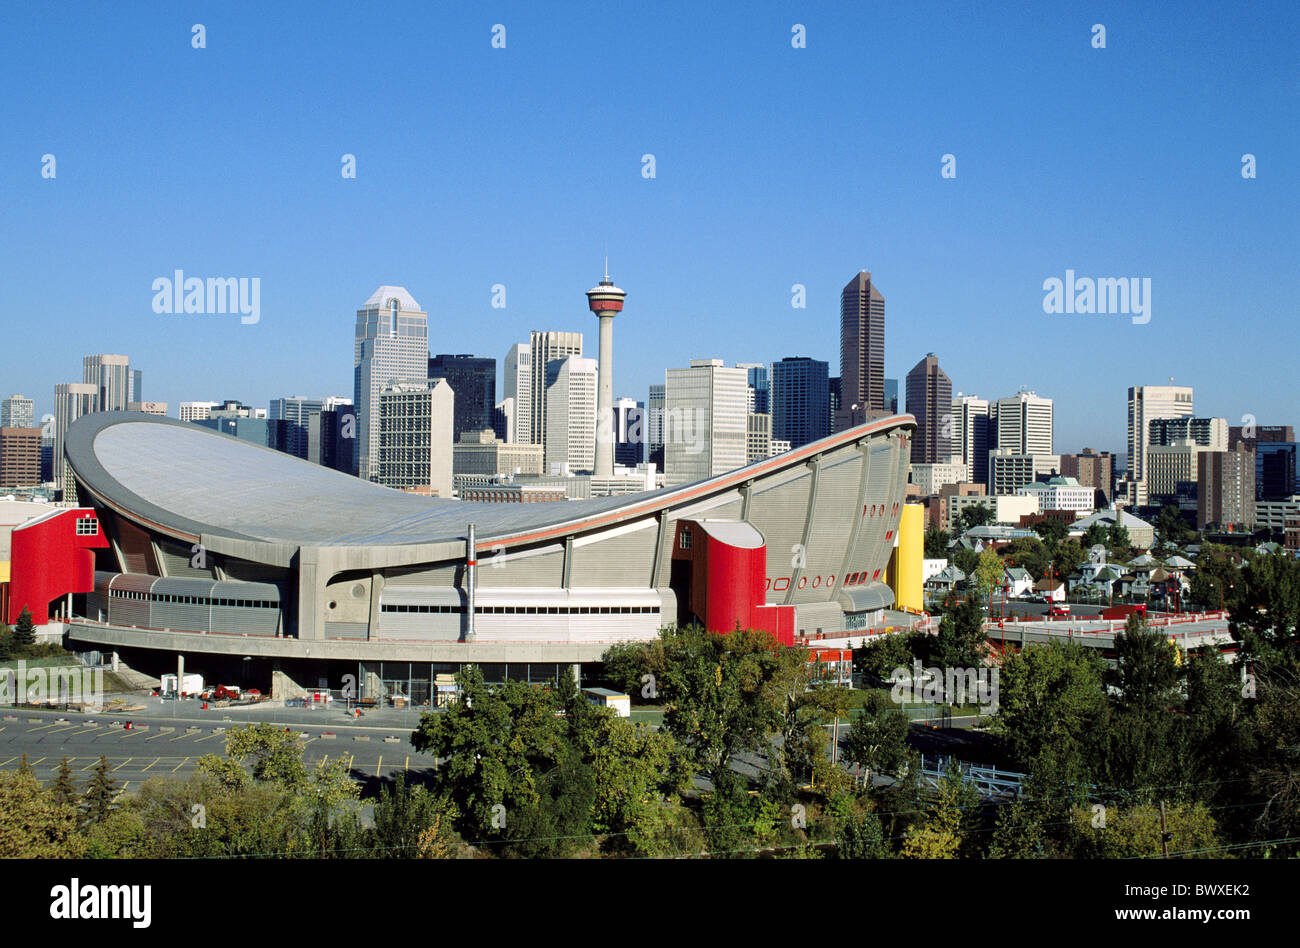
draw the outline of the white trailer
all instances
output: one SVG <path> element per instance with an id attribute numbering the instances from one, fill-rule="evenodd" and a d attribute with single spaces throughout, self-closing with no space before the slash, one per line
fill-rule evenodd
<path id="1" fill-rule="evenodd" d="M 620 717 L 630 717 L 630 696 L 610 689 L 595 687 L 583 689 L 583 693 L 589 702 L 597 706 L 612 708 Z"/>
<path id="2" fill-rule="evenodd" d="M 182 695 L 198 695 L 204 690 L 204 680 L 201 674 L 185 674 L 181 689 Z M 164 695 L 171 695 L 176 693 L 177 674 L 163 674 L 160 679 L 161 683 L 160 692 Z"/>

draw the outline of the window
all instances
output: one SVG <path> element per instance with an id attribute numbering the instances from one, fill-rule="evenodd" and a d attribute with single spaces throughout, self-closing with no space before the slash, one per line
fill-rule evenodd
<path id="1" fill-rule="evenodd" d="M 684 550 L 691 549 L 691 531 L 687 528 L 683 528 L 679 536 L 679 547 Z"/>
<path id="2" fill-rule="evenodd" d="M 79 517 L 76 522 L 76 536 L 94 536 L 98 535 L 98 524 L 97 519 L 90 517 Z"/>

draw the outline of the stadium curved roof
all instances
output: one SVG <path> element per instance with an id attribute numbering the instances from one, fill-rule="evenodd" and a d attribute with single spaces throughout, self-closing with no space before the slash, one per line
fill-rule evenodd
<path id="1" fill-rule="evenodd" d="M 642 493 L 581 501 L 517 504 L 475 503 L 414 495 L 394 490 L 198 425 L 135 412 L 99 412 L 83 416 L 71 425 L 65 438 L 65 454 L 80 483 L 106 506 L 164 532 L 195 539 L 204 534 L 291 545 L 336 546 L 423 544 L 462 540 L 473 521 L 480 540 L 542 541 L 654 513 L 669 506 L 738 487 L 746 481 L 797 466 L 820 452 L 916 423 L 910 415 L 892 416 L 841 432 L 786 453 L 695 484 Z"/>

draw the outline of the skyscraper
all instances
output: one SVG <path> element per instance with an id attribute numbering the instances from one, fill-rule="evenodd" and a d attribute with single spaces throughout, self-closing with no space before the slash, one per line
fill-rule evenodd
<path id="1" fill-rule="evenodd" d="M 616 438 L 614 454 L 614 462 L 619 466 L 634 467 L 644 460 L 644 446 L 646 431 L 645 404 L 629 397 L 622 397 L 615 400 L 614 407 L 615 422 L 614 431 Z"/>
<path id="2" fill-rule="evenodd" d="M 748 456 L 747 370 L 738 368 L 727 368 L 721 359 L 691 360 L 690 368 L 666 370 L 663 428 L 666 486 L 675 486 L 707 478 L 746 465 Z"/>
<path id="3" fill-rule="evenodd" d="M 967 466 L 970 479 L 975 483 L 986 484 L 988 480 L 988 453 L 990 449 L 990 409 L 989 402 L 976 396 L 967 396 L 959 392 L 952 400 L 953 426 L 953 439 L 952 452 Z"/>
<path id="4" fill-rule="evenodd" d="M 428 359 L 428 378 L 445 378 L 455 394 L 454 439 L 458 442 L 463 431 L 479 431 L 493 427 L 493 410 L 496 404 L 496 359 L 489 357 L 478 357 L 466 354 L 453 355 L 439 354 Z"/>
<path id="5" fill-rule="evenodd" d="M 31 428 L 35 426 L 34 400 L 20 394 L 14 394 L 0 402 L 0 427 L 21 428 Z"/>
<path id="6" fill-rule="evenodd" d="M 664 470 L 664 428 L 663 424 L 665 401 L 665 384 L 651 384 L 649 388 L 647 404 L 646 430 L 645 435 L 647 444 L 646 461 L 655 464 L 658 470 Z"/>
<path id="7" fill-rule="evenodd" d="M 514 399 L 509 409 L 510 427 L 497 434 L 509 443 L 535 443 L 532 438 L 532 422 L 533 418 L 532 399 L 531 345 L 525 343 L 519 343 L 512 346 L 505 357 L 503 379 L 503 405 L 509 400 Z"/>
<path id="8" fill-rule="evenodd" d="M 0 425 L 0 489 L 40 485 L 40 461 L 41 429 L 33 427 L 12 427 Z"/>
<path id="9" fill-rule="evenodd" d="M 378 466 L 379 423 L 378 410 L 379 395 L 384 385 L 396 379 L 426 379 L 428 369 L 428 316 L 404 287 L 385 285 L 378 287 L 357 312 L 354 341 L 354 404 L 358 417 L 356 448 L 358 476 L 365 480 L 376 480 Z"/>
<path id="10" fill-rule="evenodd" d="M 581 333 L 562 331 L 533 331 L 530 336 L 531 375 L 530 379 L 532 410 L 532 417 L 530 435 L 533 443 L 546 444 L 547 389 L 556 381 L 561 365 L 569 356 L 582 356 L 583 338 Z"/>
<path id="11" fill-rule="evenodd" d="M 97 393 L 97 411 L 125 411 L 129 402 L 136 399 L 132 398 L 132 379 L 128 356 L 111 354 L 87 355 L 83 359 L 83 384 L 95 385 Z"/>
<path id="12" fill-rule="evenodd" d="M 597 360 L 574 355 L 560 361 L 553 384 L 547 387 L 544 456 L 545 472 L 549 473 L 566 464 L 571 473 L 592 472 L 595 466 L 598 372 Z"/>
<path id="13" fill-rule="evenodd" d="M 747 371 L 748 397 L 748 409 L 751 413 L 764 414 L 771 414 L 769 371 L 767 365 L 760 363 L 736 363 L 736 368 L 742 368 Z"/>
<path id="14" fill-rule="evenodd" d="M 841 419 L 835 423 L 836 430 L 844 430 L 868 419 L 886 413 L 884 385 L 885 300 L 876 287 L 869 272 L 861 271 L 844 288 L 841 295 L 840 335 Z"/>
<path id="15" fill-rule="evenodd" d="M 431 493 L 444 498 L 451 497 L 453 488 L 453 439 L 454 395 L 449 384 L 443 379 L 397 379 L 384 384 L 376 400 L 378 420 L 376 451 L 376 480 L 384 486 L 419 493 Z"/>
<path id="16" fill-rule="evenodd" d="M 996 425 L 996 436 L 991 438 L 990 450 L 997 449 L 1023 455 L 1052 455 L 1054 438 L 1054 408 L 1052 399 L 1038 396 L 1034 391 L 1022 390 L 1013 396 L 996 400 L 990 408 L 990 425 Z"/>
<path id="17" fill-rule="evenodd" d="M 83 416 L 98 410 L 99 385 L 90 383 L 61 383 L 56 385 L 55 394 L 53 469 L 55 489 L 63 492 L 62 500 L 76 503 L 76 488 L 71 468 L 65 458 L 64 443 L 68 429 L 74 421 Z"/>
<path id="18" fill-rule="evenodd" d="M 911 463 L 932 464 L 947 460 L 953 453 L 952 389 L 950 380 L 942 370 L 934 353 L 929 353 L 907 374 L 907 412 L 916 418 L 917 428 L 911 447 Z"/>
<path id="19" fill-rule="evenodd" d="M 828 363 L 807 357 L 788 357 L 772 364 L 771 387 L 772 438 L 789 441 L 792 449 L 829 435 L 829 406 Z"/>
<path id="20" fill-rule="evenodd" d="M 1159 418 L 1175 418 L 1193 415 L 1193 388 L 1183 386 L 1148 386 L 1132 386 L 1128 390 L 1128 413 L 1127 440 L 1128 480 L 1137 484 L 1145 479 L 1145 458 L 1149 443 L 1149 421 Z M 1129 498 L 1136 503 L 1145 503 L 1145 496 Z M 1145 491 L 1139 490 L 1139 494 L 1144 495 Z"/>
<path id="21" fill-rule="evenodd" d="M 884 408 L 889 415 L 898 414 L 899 410 L 898 405 L 898 380 L 887 378 L 884 382 L 884 399 L 885 403 Z"/>
<path id="22" fill-rule="evenodd" d="M 311 415 L 320 413 L 324 408 L 323 399 L 298 396 L 286 396 L 269 401 L 269 421 L 286 421 L 286 452 L 300 458 L 308 459 L 308 427 Z"/>

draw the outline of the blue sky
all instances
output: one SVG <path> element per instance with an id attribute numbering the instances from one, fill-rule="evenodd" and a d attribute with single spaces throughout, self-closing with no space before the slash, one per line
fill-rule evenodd
<path id="1" fill-rule="evenodd" d="M 10 5 L 0 17 L 0 73 L 5 91 L 0 142 L 0 308 L 5 328 L 0 389 L 35 396 L 39 413 L 52 410 L 54 383 L 79 380 L 83 354 L 122 351 L 144 372 L 146 398 L 171 402 L 229 397 L 260 405 L 282 394 L 351 394 L 354 311 L 380 283 L 404 284 L 429 313 L 432 350 L 498 357 L 533 329 L 582 330 L 594 355 L 595 325 L 582 293 L 599 279 L 606 249 L 613 278 L 630 294 L 616 325 L 615 394 L 641 398 L 666 369 L 703 357 L 765 362 L 799 354 L 827 360 L 838 375 L 838 291 L 858 269 L 870 269 L 887 301 L 886 374 L 899 378 L 933 350 L 956 390 L 998 398 L 1025 386 L 1057 400 L 1057 450 L 1124 449 L 1125 388 L 1168 381 L 1195 386 L 1197 413 L 1300 425 L 1295 389 L 1300 123 L 1294 4 L 818 4 L 490 4 L 424 4 L 126 4 Z M 191 276 L 261 278 L 261 320 L 153 313 L 151 282 L 178 269 Z M 1082 276 L 1151 278 L 1152 320 L 1043 313 L 1043 281 L 1069 269 Z M 342 154 L 356 155 L 357 179 L 340 177 Z M 940 178 L 941 155 L 956 156 L 957 178 Z M 1258 178 L 1242 179 L 1242 154 L 1256 155 Z M 807 286 L 807 308 L 790 307 L 794 283 Z M 807 49 L 791 48 L 794 23 L 807 27 Z M 1106 49 L 1091 47 L 1092 24 L 1106 25 Z M 206 49 L 191 48 L 193 23 L 206 26 Z M 495 283 L 507 286 L 506 309 L 490 307 Z M 57 177 L 41 178 L 43 154 L 55 154 Z M 495 23 L 506 25 L 506 49 L 491 48 Z M 641 177 L 644 153 L 655 155 L 656 178 Z"/>

